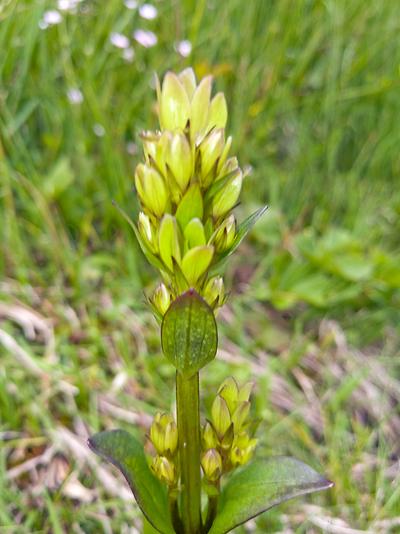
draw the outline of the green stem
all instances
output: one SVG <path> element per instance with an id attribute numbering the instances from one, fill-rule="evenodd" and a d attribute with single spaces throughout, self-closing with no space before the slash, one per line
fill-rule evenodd
<path id="1" fill-rule="evenodd" d="M 180 470 L 182 490 L 181 511 L 183 525 L 185 534 L 201 534 L 201 486 L 200 463 L 200 425 L 199 402 L 199 374 L 197 373 L 189 378 L 184 377 L 181 373 L 177 372 L 176 379 L 177 415 L 179 442 L 179 452 Z"/>
<path id="2" fill-rule="evenodd" d="M 183 526 L 179 514 L 179 510 L 177 498 L 176 489 L 169 493 L 169 505 L 171 517 L 174 529 L 177 534 L 183 534 Z"/>
<path id="3" fill-rule="evenodd" d="M 204 531 L 206 533 L 209 531 L 212 525 L 217 514 L 218 502 L 218 495 L 214 495 L 216 496 L 209 496 L 208 503 L 207 517 L 206 519 Z"/>

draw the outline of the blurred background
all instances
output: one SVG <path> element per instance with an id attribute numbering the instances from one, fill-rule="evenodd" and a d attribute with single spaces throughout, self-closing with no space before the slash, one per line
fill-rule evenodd
<path id="1" fill-rule="evenodd" d="M 231 298 L 219 316 L 221 353 L 202 375 L 205 413 L 219 384 L 227 374 L 256 381 L 255 401 L 260 453 L 294 455 L 323 472 L 337 484 L 331 491 L 284 505 L 236 532 L 317 533 L 400 532 L 399 438 L 400 200 L 400 60 L 398 3 L 391 0 L 249 0 L 171 0 L 107 0 L 0 0 L 0 533 L 139 533 L 141 517 L 127 487 L 114 469 L 99 463 L 85 445 L 86 436 L 104 428 L 124 427 L 144 438 L 152 414 L 173 408 L 173 370 L 161 356 L 158 328 L 146 306 L 142 292 L 154 285 L 155 275 L 141 255 L 131 230 L 110 202 L 114 199 L 135 218 L 139 208 L 133 190 L 133 169 L 141 157 L 139 131 L 156 128 L 154 75 L 193 66 L 199 78 L 212 72 L 216 89 L 225 91 L 231 116 L 228 125 L 241 166 L 252 166 L 237 214 L 242 219 L 266 202 L 271 207 L 230 262 L 226 276 Z"/>

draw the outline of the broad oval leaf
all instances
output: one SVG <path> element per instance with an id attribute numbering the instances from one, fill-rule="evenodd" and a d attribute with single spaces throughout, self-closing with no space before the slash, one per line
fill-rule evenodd
<path id="1" fill-rule="evenodd" d="M 289 499 L 305 494 L 329 488 L 334 484 L 327 480 L 310 467 L 296 459 L 288 457 L 271 457 L 273 458 L 255 460 L 232 476 L 223 490 L 221 496 L 217 516 L 208 534 L 224 534 L 229 532 L 237 526 L 275 506 Z"/>
<path id="2" fill-rule="evenodd" d="M 172 304 L 164 316 L 161 333 L 162 347 L 165 355 L 178 371 L 189 378 L 214 358 L 217 350 L 217 328 L 213 311 L 204 300 L 193 288 L 178 297 Z"/>
<path id="3" fill-rule="evenodd" d="M 130 487 L 140 508 L 147 519 L 156 530 L 163 534 L 175 534 L 171 521 L 168 504 L 167 490 L 153 474 L 149 467 L 141 444 L 130 434 L 123 430 L 113 430 L 98 433 L 88 439 L 88 445 L 94 452 L 114 465 L 122 472 Z"/>

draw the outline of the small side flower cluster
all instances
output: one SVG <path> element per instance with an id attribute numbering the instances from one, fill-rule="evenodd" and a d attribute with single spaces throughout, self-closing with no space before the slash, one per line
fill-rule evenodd
<path id="1" fill-rule="evenodd" d="M 138 165 L 135 174 L 135 183 L 141 206 L 136 232 L 141 247 L 149 261 L 160 271 L 163 281 L 150 299 L 154 312 L 161 318 L 169 307 L 170 302 L 183 292 L 192 287 L 215 309 L 224 304 L 225 292 L 222 278 L 215 275 L 215 268 L 234 248 L 238 238 L 236 221 L 232 211 L 238 201 L 243 179 L 243 172 L 239 167 L 236 157 L 229 157 L 232 137 L 225 138 L 225 127 L 227 119 L 227 108 L 224 93 L 218 93 L 211 100 L 212 78 L 208 75 L 197 84 L 193 69 L 186 69 L 178 75 L 168 71 L 161 87 L 158 83 L 158 108 L 160 131 L 142 133 L 145 162 Z M 210 274 L 212 268 L 215 276 Z"/>
<path id="2" fill-rule="evenodd" d="M 157 453 L 153 459 L 151 464 L 151 468 L 154 474 L 172 490 L 177 488 L 179 478 L 177 457 L 178 451 L 178 431 L 176 423 L 172 415 L 165 413 L 157 413 L 150 428 L 150 439 Z"/>
<path id="3" fill-rule="evenodd" d="M 203 450 L 201 464 L 209 488 L 218 487 L 221 476 L 235 468 L 248 462 L 251 458 L 257 443 L 257 439 L 251 437 L 249 433 L 249 424 L 247 420 L 250 409 L 250 399 L 253 383 L 249 382 L 239 388 L 234 378 L 228 377 L 221 385 L 212 406 L 211 415 L 211 421 L 207 421 L 202 432 L 202 446 Z"/>

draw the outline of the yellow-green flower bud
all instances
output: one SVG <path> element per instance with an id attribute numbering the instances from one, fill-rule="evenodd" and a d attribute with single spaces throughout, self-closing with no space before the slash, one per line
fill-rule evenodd
<path id="1" fill-rule="evenodd" d="M 147 209 L 157 217 L 161 217 L 166 212 L 168 204 L 168 192 L 164 181 L 161 175 L 157 171 L 150 167 L 142 164 L 139 164 L 136 169 L 135 178 L 135 182 L 136 188 L 142 203 Z"/>
<path id="2" fill-rule="evenodd" d="M 222 277 L 218 276 L 209 279 L 205 287 L 203 292 L 203 296 L 210 306 L 214 308 L 222 306 L 224 303 L 226 298 L 224 284 Z"/>
<path id="3" fill-rule="evenodd" d="M 209 245 L 205 245 L 203 246 L 197 246 L 189 250 L 188 251 L 183 258 L 181 265 L 182 272 L 190 286 L 195 286 L 203 274 L 206 272 L 210 265 L 214 254 L 214 247 Z"/>
<path id="4" fill-rule="evenodd" d="M 239 402 L 242 402 L 249 401 L 251 393 L 254 387 L 254 382 L 249 381 L 239 388 L 238 399 Z"/>
<path id="5" fill-rule="evenodd" d="M 155 290 L 153 294 L 150 298 L 151 302 L 158 312 L 163 316 L 169 308 L 171 301 L 171 296 L 170 292 L 164 284 L 160 283 Z"/>
<path id="6" fill-rule="evenodd" d="M 204 77 L 194 92 L 191 104 L 190 125 L 190 131 L 191 139 L 196 145 L 200 143 L 206 133 L 206 129 L 208 122 L 209 111 L 212 80 L 212 76 Z"/>
<path id="7" fill-rule="evenodd" d="M 177 452 L 178 434 L 177 426 L 173 418 L 170 414 L 162 413 L 157 413 L 150 428 L 150 439 L 159 455 L 166 455 L 171 457 Z"/>
<path id="8" fill-rule="evenodd" d="M 178 440 L 178 429 L 175 421 L 171 421 L 166 427 L 165 432 L 165 449 L 168 454 L 172 456 L 177 452 Z"/>
<path id="9" fill-rule="evenodd" d="M 212 99 L 210 106 L 209 113 L 208 124 L 207 131 L 211 130 L 211 128 L 225 128 L 227 120 L 227 106 L 224 94 L 220 92 Z"/>
<path id="10" fill-rule="evenodd" d="M 204 453 L 201 459 L 201 465 L 205 476 L 207 480 L 214 483 L 218 481 L 222 474 L 222 459 L 220 455 L 217 450 L 213 448 Z"/>
<path id="11" fill-rule="evenodd" d="M 170 486 L 176 486 L 176 470 L 174 464 L 167 458 L 163 456 L 156 456 L 152 462 L 151 467 L 156 476 L 163 482 Z"/>
<path id="12" fill-rule="evenodd" d="M 229 451 L 231 448 L 233 442 L 234 436 L 234 426 L 232 422 L 231 424 L 220 441 L 220 445 L 221 449 L 225 451 Z"/>
<path id="13" fill-rule="evenodd" d="M 234 425 L 235 432 L 239 432 L 244 424 L 248 416 L 250 409 L 250 403 L 249 401 L 245 401 L 238 404 L 237 407 L 233 413 L 231 417 Z"/>
<path id="14" fill-rule="evenodd" d="M 242 185 L 243 176 L 242 172 L 239 168 L 236 173 L 224 186 L 220 191 L 218 191 L 213 199 L 213 205 L 212 210 L 213 216 L 217 219 L 223 216 L 228 212 L 234 207 L 238 200 Z"/>
<path id="15" fill-rule="evenodd" d="M 229 152 L 231 147 L 232 141 L 232 136 L 229 136 L 225 144 L 224 148 L 220 157 L 218 161 L 217 170 L 216 172 L 217 176 L 223 176 L 235 169 L 238 165 L 237 162 L 237 158 L 231 158 L 227 160 Z M 236 165 L 228 170 L 225 169 L 225 164 L 227 164 L 229 160 L 234 160 L 236 161 Z"/>
<path id="16" fill-rule="evenodd" d="M 218 443 L 218 439 L 213 428 L 211 424 L 207 421 L 204 427 L 202 434 L 202 445 L 204 450 L 212 449 L 217 447 Z"/>
<path id="17" fill-rule="evenodd" d="M 230 414 L 227 403 L 221 396 L 217 395 L 213 403 L 211 412 L 212 418 L 212 423 L 215 430 L 219 438 L 222 438 L 228 429 L 231 424 L 231 419 Z"/>
<path id="18" fill-rule="evenodd" d="M 173 269 L 173 257 L 179 264 L 181 260 L 181 256 L 178 231 L 178 226 L 175 217 L 167 213 L 162 219 L 160 224 L 158 236 L 158 243 L 160 256 L 166 266 L 172 271 Z"/>
<path id="19" fill-rule="evenodd" d="M 149 166 L 155 165 L 164 177 L 166 176 L 166 152 L 170 138 L 170 133 L 166 131 L 162 133 L 148 132 L 142 132 L 141 135 L 143 142 L 144 151 L 146 162 Z"/>
<path id="20" fill-rule="evenodd" d="M 244 432 L 235 437 L 230 454 L 229 458 L 231 463 L 234 467 L 238 466 L 243 465 L 249 461 L 252 456 L 258 440 L 256 439 L 252 439 Z"/>
<path id="21" fill-rule="evenodd" d="M 232 377 L 227 377 L 224 381 L 220 386 L 218 390 L 218 395 L 222 397 L 225 401 L 231 414 L 233 414 L 236 409 L 237 404 L 238 400 L 238 386 L 236 380 Z"/>
<path id="22" fill-rule="evenodd" d="M 190 100 L 191 100 L 196 89 L 196 84 L 197 86 L 195 74 L 192 68 L 185 68 L 178 76 L 179 80 L 180 80 L 184 87 Z"/>
<path id="23" fill-rule="evenodd" d="M 143 240 L 152 252 L 157 252 L 157 246 L 156 233 L 148 216 L 144 213 L 140 211 L 138 221 L 138 229 L 141 236 Z"/>
<path id="24" fill-rule="evenodd" d="M 236 233 L 236 222 L 235 217 L 232 213 L 220 226 L 215 236 L 214 240 L 214 244 L 216 248 L 217 252 L 221 253 L 227 250 L 232 246 L 235 239 Z"/>
<path id="25" fill-rule="evenodd" d="M 203 140 L 199 148 L 201 156 L 201 169 L 202 181 L 207 185 L 206 179 L 209 174 L 220 157 L 223 151 L 225 143 L 224 134 L 224 129 L 215 129 Z"/>
<path id="26" fill-rule="evenodd" d="M 167 72 L 164 78 L 160 97 L 159 108 L 160 123 L 161 129 L 173 131 L 173 130 L 178 129 L 182 130 L 185 128 L 190 116 L 190 103 L 189 98 L 184 86 L 177 76 L 171 72 Z"/>
<path id="27" fill-rule="evenodd" d="M 193 162 L 192 151 L 185 135 L 181 132 L 174 133 L 168 145 L 167 158 L 167 163 L 177 183 L 182 191 L 185 191 L 192 176 L 193 172 Z"/>

